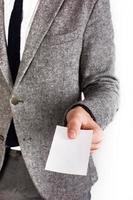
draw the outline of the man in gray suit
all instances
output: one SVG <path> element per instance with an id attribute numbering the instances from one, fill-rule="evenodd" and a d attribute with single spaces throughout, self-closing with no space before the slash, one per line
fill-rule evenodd
<path id="1" fill-rule="evenodd" d="M 0 176 L 0 200 L 30 200 L 39 200 L 43 199 L 50 200 L 89 200 L 91 187 L 98 179 L 96 170 L 91 154 L 88 167 L 87 176 L 73 175 L 66 174 L 48 171 L 44 170 L 52 141 L 56 125 L 68 126 L 68 137 L 72 139 L 76 138 L 80 129 L 91 129 L 94 131 L 91 149 L 92 153 L 99 148 L 102 140 L 103 131 L 112 120 L 119 106 L 119 83 L 115 76 L 114 63 L 114 36 L 110 10 L 109 0 L 45 0 L 32 0 L 32 2 L 19 0 L 0 0 L 0 95 L 0 167 L 1 171 Z M 84 99 L 81 94 L 83 91 Z"/>

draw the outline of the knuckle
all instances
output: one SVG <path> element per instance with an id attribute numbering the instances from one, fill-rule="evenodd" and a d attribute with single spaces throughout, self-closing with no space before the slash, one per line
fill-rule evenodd
<path id="1" fill-rule="evenodd" d="M 94 138 L 92 142 L 95 144 L 101 143 L 103 139 L 101 138 Z"/>
<path id="2" fill-rule="evenodd" d="M 91 149 L 95 150 L 93 149 L 99 149 L 101 145 L 99 144 L 93 144 L 91 147 Z"/>

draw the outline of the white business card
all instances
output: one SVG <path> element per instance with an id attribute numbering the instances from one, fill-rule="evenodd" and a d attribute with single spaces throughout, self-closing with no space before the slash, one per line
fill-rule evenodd
<path id="1" fill-rule="evenodd" d="M 80 132 L 76 138 L 74 139 L 69 139 L 67 133 L 67 127 L 57 125 L 55 131 L 55 132 L 48 157 L 45 168 L 45 170 L 47 170 L 62 173 L 80 175 L 87 175 L 88 164 L 89 162 L 90 150 L 92 139 L 93 130 L 80 130 Z"/>

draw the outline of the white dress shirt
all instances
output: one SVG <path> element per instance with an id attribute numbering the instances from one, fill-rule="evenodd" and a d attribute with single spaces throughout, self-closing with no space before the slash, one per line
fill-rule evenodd
<path id="1" fill-rule="evenodd" d="M 23 0 L 23 17 L 21 27 L 21 35 L 20 52 L 20 59 L 21 61 L 22 57 L 25 46 L 26 41 L 30 28 L 35 14 L 38 6 L 39 4 L 39 0 L 33 0 L 31 1 L 27 0 Z M 5 30 L 7 45 L 8 43 L 8 29 L 11 13 L 12 12 L 15 0 L 4 0 L 4 20 Z M 20 146 L 16 146 L 18 147 L 11 147 L 11 149 L 13 149 L 20 150 Z"/>

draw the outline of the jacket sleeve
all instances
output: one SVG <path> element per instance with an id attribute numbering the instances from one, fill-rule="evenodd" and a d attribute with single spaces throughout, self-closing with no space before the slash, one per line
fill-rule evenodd
<path id="1" fill-rule="evenodd" d="M 84 99 L 76 102 L 67 109 L 64 115 L 65 125 L 66 123 L 66 116 L 69 110 L 79 105 L 83 107 L 88 112 L 89 112 L 93 119 L 104 129 L 112 120 L 116 111 L 119 109 L 119 82 L 115 75 L 115 66 L 114 68 L 115 56 L 114 33 L 111 16 L 110 4 L 109 0 L 96 0 L 93 9 L 86 25 L 83 37 L 83 44 L 80 61 L 80 69 L 79 73 L 81 90 L 84 95 Z"/>

